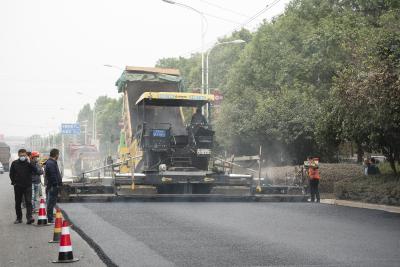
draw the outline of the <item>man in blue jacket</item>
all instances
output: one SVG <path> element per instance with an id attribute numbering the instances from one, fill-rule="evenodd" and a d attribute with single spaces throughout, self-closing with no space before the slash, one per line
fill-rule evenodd
<path id="1" fill-rule="evenodd" d="M 50 152 L 50 158 L 47 160 L 45 168 L 46 189 L 47 195 L 47 211 L 48 223 L 53 223 L 53 210 L 56 204 L 59 191 L 59 189 L 62 185 L 62 179 L 60 171 L 57 162 L 60 153 L 58 149 L 52 149 Z"/>

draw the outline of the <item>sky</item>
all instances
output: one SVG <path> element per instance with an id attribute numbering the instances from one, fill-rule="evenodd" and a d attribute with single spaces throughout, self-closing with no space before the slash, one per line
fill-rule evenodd
<path id="1" fill-rule="evenodd" d="M 0 134 L 7 136 L 29 136 L 33 134 L 49 135 L 59 131 L 61 123 L 75 122 L 80 108 L 86 103 L 93 103 L 98 96 L 118 97 L 115 82 L 126 65 L 137 66 L 154 66 L 158 59 L 165 57 L 187 56 L 201 50 L 201 18 L 199 14 L 180 6 L 166 3 L 161 0 L 71 0 L 67 1 L 53 0 L 0 0 Z M 282 13 L 290 0 L 182 0 L 178 2 L 190 6 L 206 14 L 208 28 L 205 35 L 206 48 L 210 47 L 220 38 L 243 26 L 248 29 L 254 31 L 264 19 L 268 20 Z M 270 8 L 249 23 L 243 24 L 268 5 Z M 106 67 L 107 63 L 116 67 Z"/>

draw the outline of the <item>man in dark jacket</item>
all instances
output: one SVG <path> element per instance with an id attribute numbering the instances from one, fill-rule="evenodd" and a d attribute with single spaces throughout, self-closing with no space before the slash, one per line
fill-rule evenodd
<path id="1" fill-rule="evenodd" d="M 22 199 L 24 196 L 26 207 L 26 214 L 27 224 L 31 224 L 35 221 L 32 217 L 32 205 L 31 201 L 32 197 L 32 173 L 36 171 L 35 166 L 31 164 L 29 158 L 25 149 L 20 149 L 18 152 L 18 159 L 12 162 L 9 175 L 11 180 L 11 183 L 14 187 L 15 200 L 16 220 L 14 223 L 17 224 L 22 223 L 22 214 L 21 205 Z"/>
<path id="2" fill-rule="evenodd" d="M 56 204 L 59 191 L 59 188 L 62 184 L 62 179 L 60 171 L 58 166 L 57 161 L 59 157 L 59 149 L 52 149 L 50 152 L 50 157 L 47 161 L 45 167 L 46 193 L 47 191 L 47 215 L 49 223 L 53 223 L 53 210 Z"/>

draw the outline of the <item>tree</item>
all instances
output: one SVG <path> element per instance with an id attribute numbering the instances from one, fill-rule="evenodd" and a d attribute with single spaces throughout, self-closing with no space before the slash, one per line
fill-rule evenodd
<path id="1" fill-rule="evenodd" d="M 116 99 L 105 96 L 99 96 L 96 100 L 94 107 L 96 116 L 96 128 L 97 134 L 96 138 L 98 138 L 100 142 L 100 146 L 99 149 L 103 156 L 107 155 L 107 154 L 116 152 L 118 145 L 118 141 L 120 134 L 120 128 L 119 123 L 122 116 L 122 98 Z M 87 125 L 87 129 L 88 133 L 93 133 L 93 111 L 88 103 L 83 106 L 78 115 L 78 122 L 82 125 Z M 81 143 L 84 144 L 84 136 L 82 133 L 81 139 Z"/>
<path id="2" fill-rule="evenodd" d="M 400 16 L 399 10 L 394 10 L 384 14 L 377 23 L 378 27 L 370 32 L 368 45 L 357 47 L 354 56 L 355 60 L 342 71 L 337 79 L 333 96 L 336 100 L 339 110 L 345 137 L 359 141 L 371 151 L 380 151 L 387 157 L 395 174 L 397 174 L 395 162 L 399 158 L 400 150 L 400 27 L 398 23 Z"/>
<path id="3" fill-rule="evenodd" d="M 213 49 L 212 53 L 209 58 L 209 72 L 210 88 L 220 88 L 226 86 L 228 73 L 233 64 L 237 61 L 245 45 L 225 45 L 217 48 Z M 180 70 L 182 76 L 184 77 L 186 86 L 189 90 L 201 88 L 201 53 L 194 53 L 188 58 L 183 57 L 175 58 L 164 58 L 157 61 L 156 66 L 158 67 L 171 68 L 175 68 Z M 239 39 L 249 42 L 253 36 L 247 29 L 242 29 L 234 32 L 231 35 L 220 38 L 217 42 L 224 42 Z"/>
<path id="4" fill-rule="evenodd" d="M 242 29 L 238 31 L 234 31 L 231 35 L 222 37 L 218 39 L 218 43 L 227 42 L 235 40 L 242 40 L 247 42 L 243 44 L 231 44 L 221 45 L 214 48 L 212 50 L 209 57 L 209 87 L 212 89 L 217 88 L 221 89 L 227 87 L 228 79 L 228 74 L 232 67 L 238 60 L 246 44 L 250 42 L 252 38 L 252 34 L 247 29 Z"/>
<path id="5" fill-rule="evenodd" d="M 181 74 L 184 78 L 186 88 L 201 88 L 201 56 L 199 53 L 191 54 L 191 57 L 187 58 L 182 57 L 176 58 L 164 58 L 157 61 L 156 67 L 169 68 L 175 68 L 180 70 Z"/>
<path id="6" fill-rule="evenodd" d="M 111 98 L 104 96 L 100 96 L 96 101 L 96 125 L 98 137 L 100 140 L 100 151 L 104 155 L 117 152 L 117 150 L 120 133 L 120 128 L 119 123 L 121 119 L 122 115 L 122 98 L 116 99 Z"/>
<path id="7" fill-rule="evenodd" d="M 78 114 L 77 123 L 79 123 L 81 127 L 80 143 L 84 143 L 88 141 L 89 140 L 85 140 L 85 134 L 86 136 L 93 132 L 93 112 L 90 106 L 90 104 L 85 104 L 79 112 Z"/>
<path id="8" fill-rule="evenodd" d="M 316 122 L 320 115 L 322 102 L 326 99 L 339 69 L 345 64 L 348 57 L 348 51 L 341 47 L 342 40 L 346 37 L 341 30 L 347 22 L 340 13 L 340 9 L 334 7 L 339 1 L 293 1 L 288 7 L 285 13 L 271 22 L 264 22 L 253 35 L 251 41 L 245 48 L 238 61 L 231 69 L 228 75 L 228 82 L 224 89 L 224 102 L 217 125 L 224 125 L 224 129 L 217 131 L 220 140 L 225 139 L 231 136 L 236 140 L 247 143 L 247 147 L 251 147 L 251 143 L 257 142 L 271 149 L 265 155 L 273 158 L 278 152 L 282 155 L 279 160 L 285 162 L 301 162 L 307 155 L 316 154 L 323 152 L 316 142 Z M 231 135 L 226 134 L 227 129 L 231 130 Z"/>

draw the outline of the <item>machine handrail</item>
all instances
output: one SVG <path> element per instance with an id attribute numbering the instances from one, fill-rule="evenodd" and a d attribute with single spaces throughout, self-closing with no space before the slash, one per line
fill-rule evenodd
<path id="1" fill-rule="evenodd" d="M 94 172 L 100 170 L 110 167 L 114 167 L 119 166 L 123 164 L 128 161 L 132 160 L 133 159 L 141 158 L 143 156 L 137 156 L 133 157 L 130 157 L 126 159 L 125 160 L 110 164 L 106 165 L 93 169 L 86 171 L 80 173 L 80 175 L 82 175 Z"/>
<path id="2" fill-rule="evenodd" d="M 222 161 L 222 162 L 230 164 L 241 168 L 249 171 L 254 173 L 258 173 L 259 172 L 253 169 L 247 168 L 236 163 L 225 160 L 214 156 L 212 158 Z"/>

